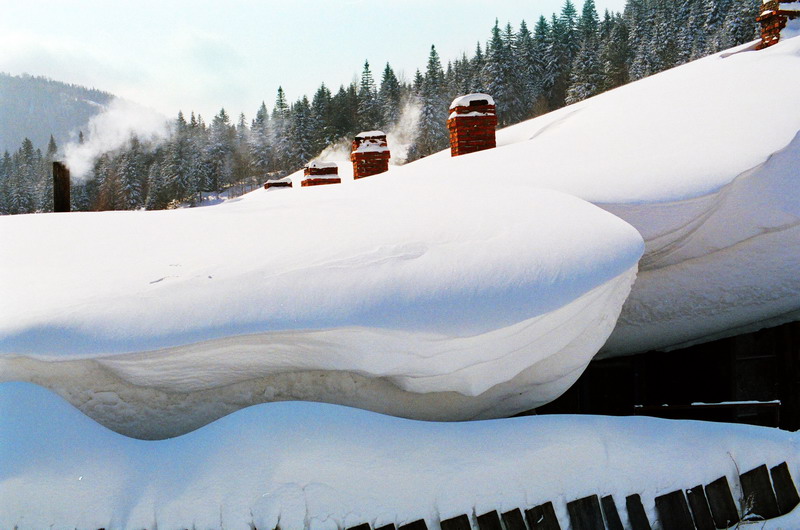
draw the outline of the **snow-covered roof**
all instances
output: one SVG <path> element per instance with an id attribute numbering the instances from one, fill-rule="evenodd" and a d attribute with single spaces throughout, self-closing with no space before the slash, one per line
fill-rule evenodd
<path id="1" fill-rule="evenodd" d="M 749 44 L 683 65 L 537 118 L 497 131 L 497 149 L 451 158 L 448 150 L 395 169 L 404 179 L 414 173 L 454 173 L 476 180 L 492 174 L 492 186 L 527 186 L 560 190 L 591 201 L 632 224 L 644 236 L 647 248 L 636 283 L 615 332 L 604 347 L 608 355 L 674 347 L 796 319 L 800 308 L 800 275 L 791 264 L 800 261 L 799 195 L 800 115 L 785 104 L 795 99 L 800 80 L 800 37 L 782 39 L 778 44 L 755 53 Z"/>
<path id="2" fill-rule="evenodd" d="M 119 384 L 193 392 L 240 384 L 263 376 L 278 377 L 269 385 L 292 398 L 340 402 L 409 416 L 448 419 L 507 415 L 553 399 L 573 382 L 576 366 L 588 363 L 610 332 L 635 276 L 636 265 L 643 248 L 640 235 L 624 222 L 585 201 L 554 191 L 492 185 L 451 172 L 419 174 L 411 180 L 391 177 L 275 195 L 263 189 L 221 206 L 170 211 L 98 212 L 86 214 L 1 217 L 0 290 L 0 358 L 21 355 L 53 359 L 99 359 Z M 326 385 L 296 383 L 297 373 L 326 372 Z M 197 421 L 185 408 L 185 416 L 166 423 L 171 429 Z M 61 263 L 58 276 L 50 273 L 53 262 Z"/>
<path id="3" fill-rule="evenodd" d="M 495 105 L 495 102 L 491 95 L 480 93 L 474 93 L 455 98 L 452 102 L 449 108 L 451 110 L 458 106 L 469 106 L 473 103 L 483 101 L 490 105 Z"/>
<path id="4" fill-rule="evenodd" d="M 690 63 L 498 132 L 498 148 L 453 158 L 446 151 L 391 170 L 378 179 L 347 181 L 348 164 L 342 164 L 344 185 L 269 196 L 263 189 L 217 207 L 165 212 L 104 212 L 0 217 L 0 293 L 0 358 L 18 377 L 41 378 L 36 365 L 18 357 L 77 359 L 87 371 L 101 364 L 111 379 L 97 382 L 97 393 L 111 384 L 125 396 L 141 388 L 203 392 L 235 385 L 244 394 L 256 378 L 286 399 L 326 400 L 430 419 L 484 417 L 527 409 L 564 391 L 600 347 L 606 356 L 677 346 L 791 320 L 800 315 L 800 175 L 800 114 L 787 107 L 800 83 L 800 38 L 791 38 L 756 53 L 748 45 Z M 646 242 L 634 289 L 625 300 L 642 246 Z M 237 396 L 217 404 L 220 411 L 242 406 Z M 309 384 L 311 374 L 325 373 L 327 385 Z M 65 367 L 65 363 L 47 363 L 48 377 Z M 86 397 L 79 388 L 73 398 L 82 404 Z M 65 264 L 53 275 L 51 263 Z"/>

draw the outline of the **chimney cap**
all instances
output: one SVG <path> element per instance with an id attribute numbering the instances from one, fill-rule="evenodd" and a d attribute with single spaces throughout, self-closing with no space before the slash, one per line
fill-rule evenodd
<path id="1" fill-rule="evenodd" d="M 305 167 L 314 169 L 331 168 L 338 168 L 337 163 L 333 162 L 323 161 L 312 161 L 307 163 Z"/>
<path id="2" fill-rule="evenodd" d="M 382 131 L 378 130 L 374 130 L 372 131 L 367 131 L 358 133 L 355 137 L 355 139 L 365 139 L 382 138 L 386 138 L 386 133 Z"/>
<path id="3" fill-rule="evenodd" d="M 495 101 L 490 95 L 483 93 L 474 93 L 458 97 L 454 99 L 449 108 L 451 110 L 457 107 L 467 107 L 475 105 L 495 105 Z"/>

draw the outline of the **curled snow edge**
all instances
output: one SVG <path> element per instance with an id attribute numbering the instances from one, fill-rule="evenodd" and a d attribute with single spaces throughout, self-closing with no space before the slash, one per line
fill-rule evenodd
<path id="1" fill-rule="evenodd" d="M 276 195 L 261 189 L 242 200 L 208 208 L 167 212 L 116 212 L 0 219 L 0 229 L 9 246 L 0 287 L 9 294 L 0 312 L 0 379 L 37 382 L 58 392 L 90 416 L 118 432 L 141 438 L 162 438 L 184 433 L 248 405 L 270 401 L 299 400 L 330 402 L 417 419 L 460 420 L 511 415 L 554 400 L 574 382 L 611 333 L 634 279 L 645 244 L 638 232 L 622 220 L 582 200 L 556 191 L 507 186 L 486 191 L 471 180 L 449 174 L 427 179 L 382 178 L 318 190 L 299 189 Z M 54 260 L 68 265 L 53 279 L 40 270 Z M 52 235 L 52 247 L 31 244 L 33 233 Z"/>
<path id="2" fill-rule="evenodd" d="M 160 439 L 188 432 L 242 407 L 269 401 L 319 401 L 352 406 L 397 416 L 430 420 L 465 420 L 508 416 L 549 402 L 571 386 L 609 336 L 635 278 L 636 266 L 558 309 L 504 328 L 469 337 L 448 337 L 433 334 L 363 328 L 273 332 L 224 338 L 156 351 L 53 362 L 24 357 L 0 357 L 0 370 L 6 380 L 31 380 L 56 391 L 89 416 L 113 430 L 137 438 Z"/>

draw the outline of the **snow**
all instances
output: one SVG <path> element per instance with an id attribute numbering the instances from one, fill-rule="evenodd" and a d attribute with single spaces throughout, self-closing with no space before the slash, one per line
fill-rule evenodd
<path id="1" fill-rule="evenodd" d="M 796 18 L 787 22 L 787 26 L 781 31 L 781 40 L 785 40 L 793 38 L 800 37 L 800 18 Z M 800 7 L 797 8 L 800 9 Z"/>
<path id="2" fill-rule="evenodd" d="M 624 525 L 627 521 L 624 498 L 638 492 L 651 522 L 655 521 L 654 497 L 726 476 L 739 503 L 738 473 L 765 464 L 772 467 L 786 460 L 793 477 L 800 476 L 798 434 L 752 426 L 672 421 L 640 417 L 544 416 L 464 423 L 436 423 L 405 420 L 332 405 L 313 403 L 274 403 L 243 409 L 199 430 L 180 437 L 161 441 L 136 441 L 104 429 L 43 388 L 24 383 L 0 384 L 0 406 L 6 427 L 0 433 L 0 527 L 33 530 L 44 528 L 220 528 L 344 528 L 367 522 L 375 527 L 387 523 L 403 524 L 423 517 L 431 529 L 439 529 L 439 521 L 462 514 L 474 517 L 491 510 L 525 509 L 550 500 L 565 525 L 567 502 L 590 494 L 613 495 Z M 767 523 L 766 528 L 797 528 L 800 514 L 793 513 Z"/>
<path id="3" fill-rule="evenodd" d="M 497 132 L 497 149 L 451 158 L 448 150 L 393 170 L 400 174 L 453 171 L 465 177 L 493 176 L 492 186 L 516 185 L 559 190 L 586 199 L 632 224 L 643 236 L 647 245 L 636 283 L 603 354 L 608 356 L 680 347 L 800 318 L 800 185 L 800 112 L 788 104 L 800 82 L 800 38 L 793 38 L 758 52 L 749 44 L 690 63 Z"/>
<path id="4" fill-rule="evenodd" d="M 451 110 L 459 106 L 466 107 L 470 106 L 474 102 L 482 101 L 486 101 L 490 105 L 495 105 L 495 102 L 491 95 L 486 94 L 482 93 L 474 93 L 458 97 L 453 100 L 449 108 Z"/>
<path id="5" fill-rule="evenodd" d="M 287 182 L 291 184 L 292 180 L 290 176 L 274 179 L 268 179 L 267 182 L 274 183 L 280 183 Z"/>
<path id="6" fill-rule="evenodd" d="M 579 199 L 555 191 L 509 186 L 490 190 L 457 174 L 420 174 L 406 179 L 377 177 L 324 188 L 294 188 L 275 195 L 262 189 L 215 207 L 156 212 L 107 212 L 11 216 L 0 219 L 4 250 L 1 259 L 0 370 L 3 379 L 39 381 L 60 392 L 94 418 L 128 434 L 143 437 L 173 436 L 254 402 L 295 399 L 333 402 L 425 419 L 463 419 L 513 414 L 551 400 L 570 386 L 609 336 L 633 280 L 643 245 L 639 234 L 623 221 Z"/>
<path id="7" fill-rule="evenodd" d="M 490 116 L 490 114 L 475 111 L 466 113 L 458 113 L 454 111 L 449 114 L 448 119 L 452 119 L 458 117 L 477 117 Z"/>
<path id="8" fill-rule="evenodd" d="M 358 147 L 351 152 L 357 153 L 378 152 L 390 152 L 389 148 L 384 141 L 365 140 L 360 143 Z"/>
<path id="9" fill-rule="evenodd" d="M 374 130 L 372 131 L 366 131 L 358 133 L 354 138 L 366 138 L 383 137 L 387 136 L 385 132 L 378 130 Z"/>
<path id="10" fill-rule="evenodd" d="M 572 384 L 601 346 L 603 356 L 670 348 L 800 318 L 800 113 L 788 105 L 800 80 L 800 38 L 785 38 L 759 53 L 748 45 L 689 64 L 498 132 L 498 148 L 451 159 L 447 151 L 357 182 L 344 163 L 342 186 L 294 189 L 278 194 L 261 189 L 217 206 L 161 212 L 107 212 L 0 217 L 0 380 L 33 382 L 52 389 L 115 433 L 100 426 L 45 389 L 23 382 L 0 383 L 0 528 L 275 528 L 333 528 L 426 520 L 434 530 L 441 519 L 553 502 L 562 521 L 567 521 L 565 502 L 592 494 L 613 494 L 625 524 L 624 497 L 639 492 L 652 522 L 655 496 L 727 476 L 739 500 L 738 472 L 787 461 L 794 478 L 799 477 L 798 434 L 764 428 L 640 418 L 554 416 L 443 424 L 387 417 L 340 404 L 425 420 L 485 418 L 508 415 L 552 400 Z M 764 524 L 766 528 L 800 528 L 800 510 Z"/>
<path id="11" fill-rule="evenodd" d="M 310 168 L 316 169 L 331 168 L 335 168 L 338 166 L 336 162 L 320 161 L 313 161 L 308 163 L 305 167 Z"/>

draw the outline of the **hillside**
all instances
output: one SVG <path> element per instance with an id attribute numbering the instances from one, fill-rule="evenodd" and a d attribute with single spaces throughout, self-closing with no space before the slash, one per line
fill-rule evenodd
<path id="1" fill-rule="evenodd" d="M 0 152 L 17 150 L 25 137 L 30 138 L 35 146 L 44 149 L 52 133 L 59 146 L 63 145 L 95 115 L 115 97 L 111 94 L 98 90 L 29 75 L 15 76 L 0 72 Z"/>

